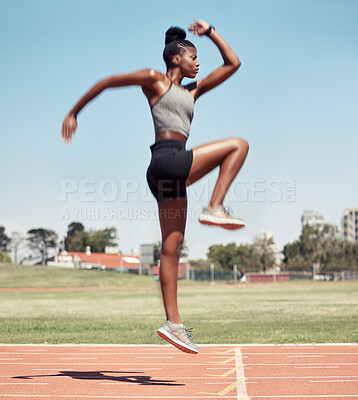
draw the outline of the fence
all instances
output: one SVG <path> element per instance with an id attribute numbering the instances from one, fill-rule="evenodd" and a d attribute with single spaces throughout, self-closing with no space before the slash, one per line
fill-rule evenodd
<path id="1" fill-rule="evenodd" d="M 261 272 L 253 273 L 246 273 L 247 281 L 251 283 L 266 282 L 281 282 L 295 280 L 305 280 L 328 281 L 349 281 L 358 280 L 358 271 L 327 272 L 313 276 L 312 272 L 302 271 L 282 271 L 275 273 L 265 273 Z M 231 270 L 215 270 L 212 267 L 211 270 L 189 270 L 189 279 L 197 281 L 214 281 L 218 280 L 223 281 L 233 281 L 235 284 L 241 277 L 241 273 L 234 268 Z"/>
<path id="2" fill-rule="evenodd" d="M 223 280 L 227 281 L 234 280 L 234 276 L 233 271 L 227 270 L 229 271 L 216 271 L 213 273 L 212 271 L 202 270 L 193 270 L 193 269 L 189 271 L 189 280 L 202 281 Z"/>

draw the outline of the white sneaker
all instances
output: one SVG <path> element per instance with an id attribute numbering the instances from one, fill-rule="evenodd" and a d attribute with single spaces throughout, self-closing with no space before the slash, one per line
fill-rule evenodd
<path id="1" fill-rule="evenodd" d="M 158 335 L 168 342 L 175 346 L 180 350 L 187 353 L 195 354 L 199 354 L 198 346 L 191 341 L 192 337 L 192 328 L 188 329 L 182 324 L 174 324 L 169 321 L 165 321 L 162 327 L 157 330 Z"/>
<path id="2" fill-rule="evenodd" d="M 246 226 L 245 222 L 240 219 L 235 217 L 231 215 L 232 211 L 231 212 L 222 205 L 215 205 L 217 206 L 203 208 L 203 210 L 199 218 L 199 223 L 206 225 L 218 226 L 229 230 L 233 230 L 242 228 Z"/>

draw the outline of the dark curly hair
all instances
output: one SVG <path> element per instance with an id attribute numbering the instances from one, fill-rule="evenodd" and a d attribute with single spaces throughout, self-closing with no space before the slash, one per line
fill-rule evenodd
<path id="1" fill-rule="evenodd" d="M 163 53 L 163 58 L 168 68 L 173 67 L 172 60 L 173 56 L 180 53 L 185 47 L 191 47 L 196 48 L 193 43 L 188 40 L 185 40 L 186 34 L 184 30 L 179 27 L 173 26 L 166 31 L 165 40 L 165 47 Z"/>

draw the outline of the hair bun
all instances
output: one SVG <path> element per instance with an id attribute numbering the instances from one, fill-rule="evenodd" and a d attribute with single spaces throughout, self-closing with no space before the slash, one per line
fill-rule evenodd
<path id="1" fill-rule="evenodd" d="M 186 34 L 184 30 L 182 28 L 173 26 L 166 31 L 165 40 L 165 45 L 166 45 L 171 42 L 177 40 L 183 40 L 186 38 Z"/>

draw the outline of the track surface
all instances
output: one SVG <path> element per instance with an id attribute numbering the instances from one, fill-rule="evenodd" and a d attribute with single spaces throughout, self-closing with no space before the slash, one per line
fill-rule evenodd
<path id="1" fill-rule="evenodd" d="M 209 399 L 213 398 L 246 400 L 251 399 L 297 400 L 302 399 L 334 399 L 345 400 L 358 398 L 358 345 L 347 344 L 343 345 L 217 345 L 199 345 L 200 355 L 185 354 L 171 346 L 133 345 L 0 345 L 0 400 L 51 399 Z"/>

